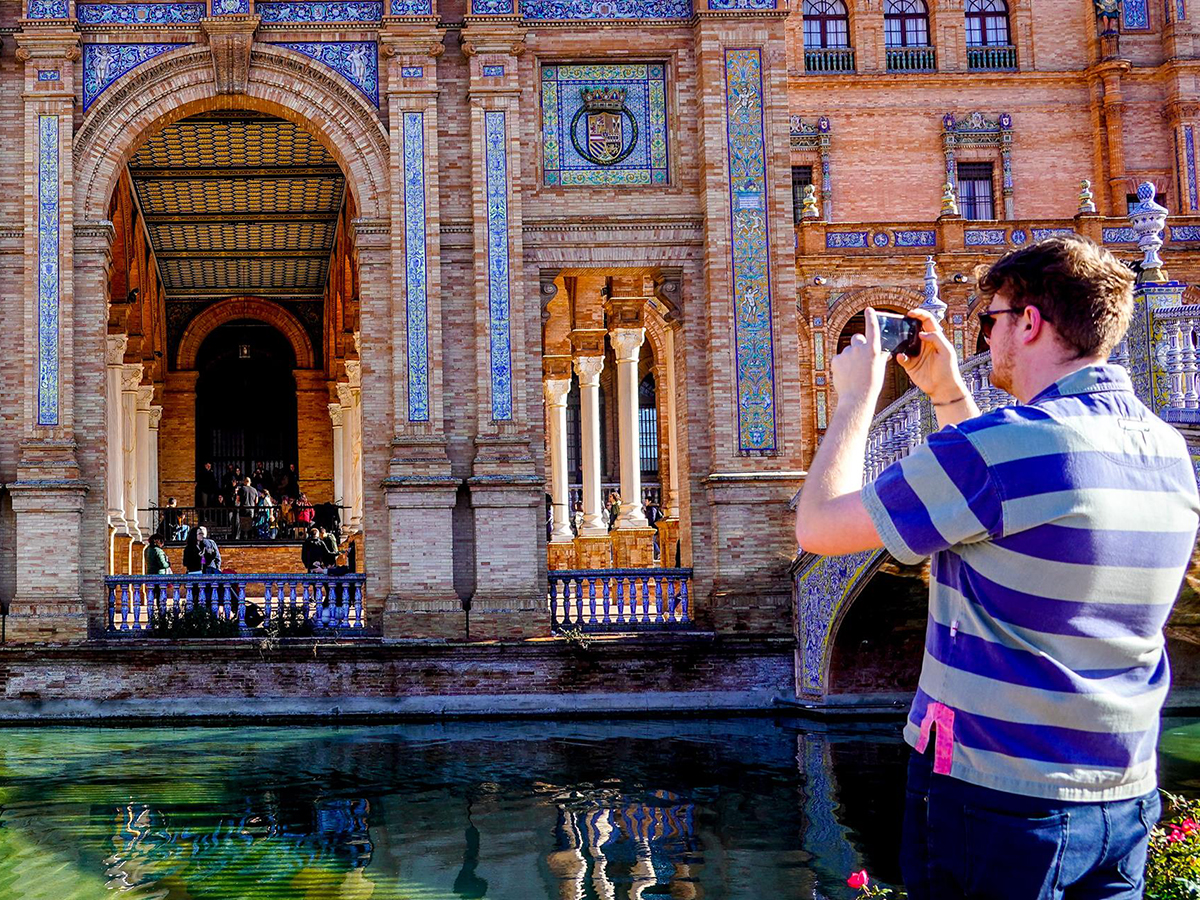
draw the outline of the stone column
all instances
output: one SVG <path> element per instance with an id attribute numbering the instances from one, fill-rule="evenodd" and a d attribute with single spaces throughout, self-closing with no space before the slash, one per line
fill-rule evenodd
<path id="1" fill-rule="evenodd" d="M 664 487 L 663 507 L 664 517 L 657 522 L 661 563 L 665 568 L 681 564 L 674 553 L 679 538 L 680 494 L 679 462 L 680 458 L 676 392 L 675 335 L 677 323 L 669 322 L 665 332 L 663 369 L 665 373 L 661 388 L 665 395 L 665 414 L 667 421 L 667 483 Z"/>
<path id="2" fill-rule="evenodd" d="M 165 498 L 161 497 L 159 473 L 159 427 L 164 407 L 157 405 L 151 405 L 149 409 L 149 462 L 148 499 L 150 504 L 160 507 L 165 505 Z M 181 505 L 188 505 L 188 500 L 184 498 Z"/>
<path id="3" fill-rule="evenodd" d="M 129 533 L 135 544 L 143 540 L 137 512 L 137 420 L 138 388 L 141 382 L 143 366 L 139 362 L 123 365 L 121 404 L 122 464 L 124 517 L 129 526 Z M 135 547 L 131 553 L 137 552 Z"/>
<path id="4" fill-rule="evenodd" d="M 611 564 L 611 544 L 603 516 L 600 463 L 599 377 L 605 360 L 602 354 L 575 356 L 574 364 L 580 388 L 583 521 L 576 542 L 576 564 L 578 568 L 608 568 Z"/>
<path id="5" fill-rule="evenodd" d="M 106 497 L 109 526 L 128 536 L 128 528 L 124 515 L 124 482 L 122 466 L 122 385 L 123 363 L 128 337 L 124 334 L 111 334 L 107 337 L 106 360 L 106 430 L 107 450 Z"/>
<path id="6" fill-rule="evenodd" d="M 569 568 L 574 561 L 574 535 L 571 525 L 568 492 L 566 413 L 566 401 L 571 385 L 570 378 L 547 378 L 543 382 L 547 414 L 547 427 L 550 456 L 549 461 L 553 522 L 548 553 L 548 564 L 551 569 Z"/>
<path id="7" fill-rule="evenodd" d="M 150 409 L 153 392 L 153 385 L 139 385 L 136 395 L 136 427 L 135 450 L 136 467 L 135 498 L 138 525 L 143 541 L 148 541 L 151 534 L 152 526 L 149 510 L 150 486 L 150 449 Z"/>
<path id="8" fill-rule="evenodd" d="M 620 511 L 615 527 L 619 529 L 642 528 L 648 525 L 642 510 L 639 431 L 638 368 L 641 347 L 645 339 L 645 328 L 617 328 L 609 334 L 616 356 L 618 387 L 618 435 L 621 502 Z"/>
<path id="9" fill-rule="evenodd" d="M 336 385 L 341 403 L 343 428 L 342 437 L 343 505 L 347 508 L 342 512 L 343 524 L 346 530 L 352 533 L 361 532 L 361 476 L 362 468 L 361 437 L 359 413 L 360 389 L 344 382 Z"/>
<path id="10" fill-rule="evenodd" d="M 343 408 L 340 403 L 329 403 L 327 407 L 332 422 L 333 490 L 332 502 L 339 505 L 344 505 L 345 492 L 344 467 L 344 421 Z"/>

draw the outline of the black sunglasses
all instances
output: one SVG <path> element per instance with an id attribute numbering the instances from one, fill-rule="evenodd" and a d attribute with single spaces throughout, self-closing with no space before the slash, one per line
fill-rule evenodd
<path id="1" fill-rule="evenodd" d="M 980 312 L 978 315 L 981 325 L 981 333 L 985 341 L 990 340 L 990 336 L 997 320 L 997 316 L 1001 314 L 1013 314 L 1018 315 L 1024 312 L 1024 308 L 1020 309 L 1006 308 L 1007 309 L 990 310 L 986 312 Z"/>

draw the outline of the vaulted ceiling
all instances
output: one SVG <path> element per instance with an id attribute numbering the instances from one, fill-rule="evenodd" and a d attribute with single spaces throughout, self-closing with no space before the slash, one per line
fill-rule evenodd
<path id="1" fill-rule="evenodd" d="M 319 299 L 323 293 L 345 188 L 344 179 L 336 162 L 315 138 L 291 122 L 246 111 L 224 111 L 201 114 L 170 125 L 149 139 L 130 162 L 129 171 L 153 246 L 168 300 L 214 298 L 252 294 L 278 298 Z"/>

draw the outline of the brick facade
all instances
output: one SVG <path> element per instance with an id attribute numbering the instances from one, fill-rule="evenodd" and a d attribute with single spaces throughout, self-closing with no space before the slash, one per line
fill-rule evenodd
<path id="1" fill-rule="evenodd" d="M 1010 72 L 973 70 L 961 10 L 940 3 L 931 16 L 936 72 L 888 72 L 881 6 L 850 2 L 849 34 L 857 71 L 807 73 L 801 8 L 714 10 L 701 0 L 688 20 L 544 23 L 471 13 L 462 0 L 442 0 L 432 19 L 402 16 L 312 31 L 236 17 L 196 25 L 83 27 L 57 20 L 24 21 L 9 3 L 0 20 L 16 37 L 0 49 L 0 159 L 0 204 L 16 224 L 0 234 L 0 378 L 0 483 L 0 591 L 15 596 L 9 638 L 81 639 L 103 605 L 102 575 L 140 558 L 141 537 L 105 496 L 108 461 L 105 337 L 128 336 L 123 366 L 142 366 L 141 387 L 160 411 L 157 480 L 149 497 L 191 503 L 196 465 L 196 361 L 205 337 L 221 324 L 247 318 L 275 327 L 294 352 L 301 484 L 314 502 L 361 496 L 360 560 L 367 575 L 367 613 L 389 637 L 453 637 L 469 598 L 475 636 L 514 638 L 547 634 L 544 509 L 549 467 L 542 377 L 569 377 L 580 334 L 599 335 L 607 481 L 618 477 L 618 392 L 610 337 L 615 298 L 636 299 L 647 335 L 637 373 L 657 376 L 661 484 L 678 513 L 661 528 L 680 544 L 679 564 L 693 568 L 696 623 L 719 633 L 792 634 L 788 563 L 795 551 L 790 503 L 834 403 L 828 367 L 841 333 L 866 305 L 903 310 L 919 302 L 925 255 L 934 255 L 951 334 L 969 356 L 976 344 L 971 269 L 1044 229 L 1070 228 L 1099 239 L 1124 224 L 1125 194 L 1147 177 L 1159 184 L 1176 225 L 1200 227 L 1194 155 L 1200 111 L 1191 77 L 1195 23 L 1162 21 L 1153 3 L 1151 31 L 1098 38 L 1090 2 L 1013 0 L 1009 20 L 1016 65 Z M 228 297 L 185 320 L 171 303 L 125 165 L 148 137 L 192 114 L 239 109 L 287 119 L 318 138 L 345 178 L 319 327 L 304 325 L 282 298 Z M 667 174 L 656 184 L 568 186 L 547 178 L 542 84 L 548 69 L 578 63 L 644 63 L 663 66 Z M 57 423 L 38 424 L 38 322 L 39 180 L 48 177 L 36 123 L 57 116 L 58 258 L 56 379 Z M 959 140 L 954 162 L 992 162 L 998 222 L 939 216 L 947 163 L 947 113 L 966 123 L 974 112 L 996 124 L 995 139 Z M 378 41 L 378 107 L 343 73 L 276 44 L 282 41 Z M 113 80 L 83 110 L 84 44 L 180 43 Z M 819 216 L 794 224 L 791 168 L 830 163 Z M 1163 254 L 1174 278 L 1200 278 L 1200 241 L 1170 240 Z M 415 407 L 411 374 L 423 333 L 427 383 Z M 1091 180 L 1099 214 L 1076 216 L 1082 178 Z M 407 222 L 413 179 L 422 179 L 424 221 Z M 766 410 L 772 428 L 752 436 L 745 422 Z M 1004 159 L 1011 161 L 1011 212 L 1005 209 Z M 406 158 L 406 127 L 424 153 Z M 825 140 L 803 128 L 826 117 Z"/>

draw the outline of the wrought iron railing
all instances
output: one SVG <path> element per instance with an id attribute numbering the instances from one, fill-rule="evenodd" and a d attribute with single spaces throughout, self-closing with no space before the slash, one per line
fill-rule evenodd
<path id="1" fill-rule="evenodd" d="M 656 503 L 661 504 L 662 498 L 661 484 L 642 482 L 642 501 L 649 499 Z M 577 502 L 582 502 L 583 494 L 582 484 L 575 483 L 568 486 L 568 510 L 574 510 Z M 601 502 L 606 502 L 608 494 L 613 491 L 620 491 L 620 482 L 605 482 L 601 484 Z"/>
<path id="2" fill-rule="evenodd" d="M 685 628 L 691 625 L 690 593 L 692 570 L 683 568 L 554 570 L 548 572 L 549 588 L 548 595 L 553 629 L 557 631 L 576 629 L 587 631 L 625 631 L 646 629 Z"/>
<path id="3" fill-rule="evenodd" d="M 855 72 L 855 51 L 851 48 L 805 48 L 804 53 L 804 63 L 805 71 L 811 73 L 832 73 Z"/>
<path id="4" fill-rule="evenodd" d="M 221 544 L 256 543 L 265 541 L 298 542 L 304 540 L 308 526 L 314 523 L 329 528 L 332 524 L 323 504 L 315 504 L 310 522 L 301 522 L 296 517 L 298 509 L 290 522 L 285 522 L 280 507 L 245 507 L 231 506 L 209 507 L 152 507 L 138 511 L 148 516 L 150 534 L 160 534 L 167 543 L 183 543 L 196 527 L 202 526 L 207 529 L 209 537 Z M 337 506 L 339 522 L 345 522 L 345 507 Z"/>
<path id="5" fill-rule="evenodd" d="M 899 47 L 886 49 L 886 67 L 888 72 L 928 72 L 936 70 L 936 57 L 935 48 L 927 46 L 925 47 Z"/>
<path id="6" fill-rule="evenodd" d="M 980 46 L 967 48 L 968 68 L 972 71 L 1015 71 L 1017 67 L 1017 52 L 1015 46 Z"/>
<path id="7" fill-rule="evenodd" d="M 217 619 L 246 629 L 269 625 L 277 618 L 310 623 L 314 629 L 348 629 L 353 632 L 364 628 L 363 595 L 365 574 L 351 574 L 339 576 L 261 573 L 229 575 L 117 575 L 104 578 L 107 597 L 107 632 L 119 634 L 147 634 L 153 624 L 203 609 Z"/>

